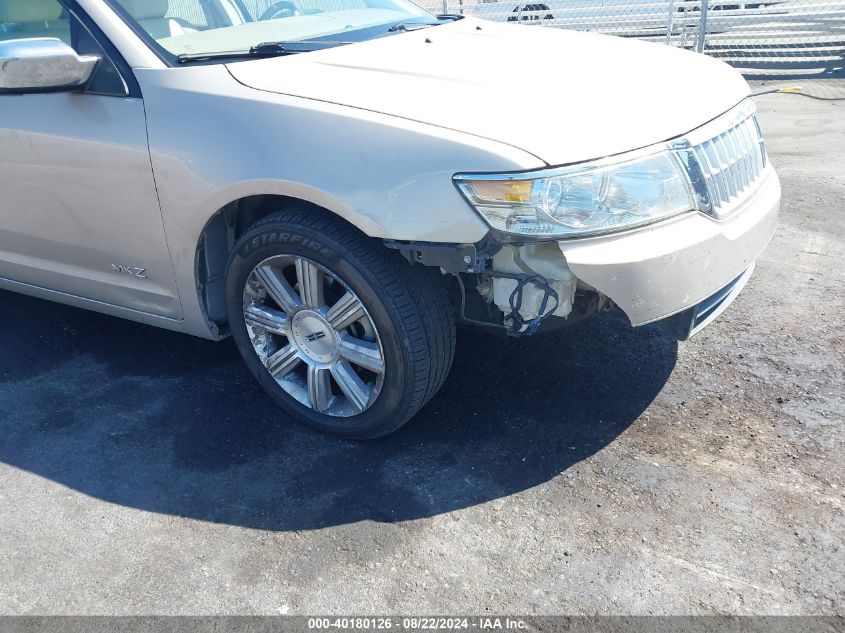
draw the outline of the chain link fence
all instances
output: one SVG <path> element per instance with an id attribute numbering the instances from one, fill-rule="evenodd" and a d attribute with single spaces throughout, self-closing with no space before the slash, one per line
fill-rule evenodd
<path id="1" fill-rule="evenodd" d="M 845 77 L 845 0 L 422 0 L 419 4 L 432 12 L 461 14 L 501 22 L 589 31 L 643 39 L 691 49 L 718 57 L 752 76 Z"/>
<path id="2" fill-rule="evenodd" d="M 417 4 L 434 13 L 460 14 L 507 23 L 591 31 L 648 40 L 699 51 L 722 59 L 752 77 L 845 77 L 845 0 L 417 0 Z M 293 0 L 297 7 L 306 13 L 310 9 L 339 11 L 366 6 L 368 0 Z M 204 16 L 183 15 L 190 7 L 197 13 L 199 5 L 195 0 L 169 0 L 170 14 L 185 18 L 199 25 Z M 252 16 L 259 17 L 277 0 L 240 0 Z"/>

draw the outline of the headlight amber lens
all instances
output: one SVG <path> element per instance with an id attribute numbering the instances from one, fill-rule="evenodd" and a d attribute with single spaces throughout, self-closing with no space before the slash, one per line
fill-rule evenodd
<path id="1" fill-rule="evenodd" d="M 532 182 L 524 180 L 499 181 L 490 180 L 488 181 L 476 181 L 471 183 L 472 193 L 475 200 L 482 204 L 486 202 L 495 204 L 498 200 L 507 203 L 530 203 L 532 195 Z"/>
<path id="2" fill-rule="evenodd" d="M 673 152 L 667 151 L 616 163 L 601 162 L 581 164 L 540 173 L 477 177 L 460 175 L 456 177 L 457 185 L 469 201 L 492 227 L 505 232 L 538 237 L 564 237 L 615 231 L 651 222 L 694 209 L 695 205 L 688 180 Z"/>

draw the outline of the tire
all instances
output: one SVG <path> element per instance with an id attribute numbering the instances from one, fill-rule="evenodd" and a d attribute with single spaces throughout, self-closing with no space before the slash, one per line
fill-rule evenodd
<path id="1" fill-rule="evenodd" d="M 247 366 L 272 399 L 295 419 L 317 430 L 352 439 L 370 439 L 386 435 L 403 426 L 441 388 L 453 361 L 455 342 L 455 315 L 438 271 L 418 265 L 411 266 L 404 258 L 325 211 L 304 205 L 275 213 L 256 223 L 239 239 L 229 258 L 226 274 L 227 308 L 231 334 Z M 347 326 L 347 320 L 361 317 Z"/>

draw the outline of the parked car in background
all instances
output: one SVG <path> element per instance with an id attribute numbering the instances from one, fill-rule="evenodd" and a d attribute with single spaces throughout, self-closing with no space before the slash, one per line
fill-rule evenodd
<path id="1" fill-rule="evenodd" d="M 507 16 L 507 22 L 521 22 L 547 20 L 554 20 L 554 15 L 548 5 L 541 3 L 530 3 L 526 4 L 520 3 L 515 6 L 511 11 L 511 15 Z"/>
<path id="2" fill-rule="evenodd" d="M 670 21 L 678 20 L 676 10 L 682 0 L 547 0 L 543 3 L 504 1 L 495 1 L 464 5 L 463 10 L 465 14 L 488 20 L 563 27 L 567 29 L 633 35 L 649 35 L 665 30 Z"/>
<path id="3" fill-rule="evenodd" d="M 465 3 L 460 6 L 461 13 L 493 21 L 515 22 L 629 36 L 649 37 L 685 28 L 690 29 L 698 26 L 703 0 L 547 0 L 543 3 L 486 0 L 479 3 Z M 737 23 L 747 27 L 749 23 L 759 19 L 763 24 L 771 16 L 772 8 L 781 5 L 786 0 L 772 0 L 738 3 L 733 0 L 707 0 L 708 10 L 719 11 L 721 16 L 729 14 L 732 19 L 714 22 L 707 31 L 724 31 Z"/>
<path id="4" fill-rule="evenodd" d="M 780 196 L 778 177 L 769 163 L 747 82 L 722 62 L 687 51 L 619 38 L 429 14 L 406 0 L 178 0 L 0 0 L 0 287 L 213 340 L 232 336 L 251 373 L 291 418 L 347 438 L 371 438 L 394 431 L 410 419 L 442 386 L 453 359 L 457 322 L 516 337 L 542 334 L 608 309 L 621 308 L 634 327 L 660 322 L 680 340 L 691 336 L 716 318 L 740 292 L 775 228 Z M 536 360 L 544 370 L 567 363 L 550 355 Z"/>

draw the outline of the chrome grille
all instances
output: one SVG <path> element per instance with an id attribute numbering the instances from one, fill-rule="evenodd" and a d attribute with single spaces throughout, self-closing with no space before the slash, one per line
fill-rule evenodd
<path id="1" fill-rule="evenodd" d="M 766 165 L 766 154 L 763 140 L 756 114 L 752 112 L 717 135 L 694 146 L 693 150 L 700 166 L 710 205 L 710 212 L 718 217 L 723 215 L 738 202 L 753 190 L 754 186 L 761 177 Z"/>

